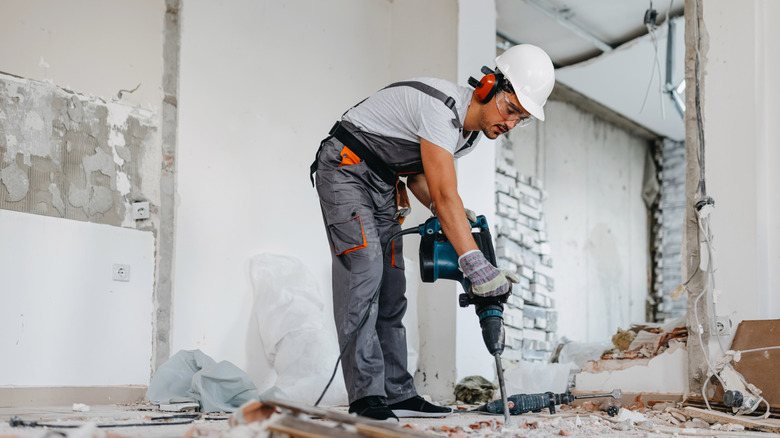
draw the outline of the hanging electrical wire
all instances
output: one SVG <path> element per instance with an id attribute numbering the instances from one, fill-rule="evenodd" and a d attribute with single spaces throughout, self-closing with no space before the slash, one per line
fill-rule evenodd
<path id="1" fill-rule="evenodd" d="M 654 60 L 644 98 L 639 112 L 642 113 L 646 104 L 656 71 L 658 72 L 659 84 L 663 81 L 661 79 L 660 62 L 658 56 L 658 43 L 656 33 L 656 26 L 657 12 L 652 5 L 652 1 L 650 1 L 649 8 L 645 13 L 644 18 L 644 23 L 647 29 L 654 47 Z M 663 101 L 663 86 L 660 86 L 659 91 L 659 98 L 662 114 L 662 118 L 665 119 L 665 107 Z M 667 21 L 668 19 L 668 11 L 667 13 Z"/>
<path id="2" fill-rule="evenodd" d="M 699 182 L 700 202 L 708 202 L 705 180 L 705 143 L 703 127 L 703 121 L 701 104 L 701 19 L 699 10 L 700 0 L 694 0 L 694 27 L 695 45 L 694 80 L 696 121 L 697 125 L 698 155 L 698 159 L 700 175 Z"/>

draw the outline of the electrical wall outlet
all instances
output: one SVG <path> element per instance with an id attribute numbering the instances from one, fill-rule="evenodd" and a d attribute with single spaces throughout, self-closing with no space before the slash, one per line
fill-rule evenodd
<path id="1" fill-rule="evenodd" d="M 134 202 L 132 205 L 132 213 L 133 219 L 137 220 L 148 219 L 150 216 L 150 206 L 149 202 Z"/>
<path id="2" fill-rule="evenodd" d="M 113 264 L 112 269 L 112 279 L 115 281 L 130 282 L 130 276 L 131 272 L 130 265 L 120 264 Z"/>
<path id="3" fill-rule="evenodd" d="M 712 331 L 714 335 L 721 336 L 731 335 L 731 319 L 727 316 L 716 316 L 713 325 Z"/>

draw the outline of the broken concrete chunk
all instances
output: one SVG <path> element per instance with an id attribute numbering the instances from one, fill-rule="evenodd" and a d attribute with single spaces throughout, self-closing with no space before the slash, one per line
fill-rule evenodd
<path id="1" fill-rule="evenodd" d="M 629 410 L 624 408 L 620 410 L 617 420 L 621 422 L 625 422 L 628 421 L 632 423 L 637 423 L 647 421 L 647 417 L 643 414 L 639 412 Z"/>
<path id="2" fill-rule="evenodd" d="M 91 407 L 87 405 L 82 403 L 74 403 L 72 407 L 72 411 L 77 412 L 89 412 Z"/>
<path id="3" fill-rule="evenodd" d="M 481 376 L 475 375 L 466 377 L 459 382 L 455 387 L 454 394 L 457 400 L 461 401 L 468 404 L 474 404 L 485 403 L 493 400 L 493 396 L 496 388 L 494 384 Z"/>
<path id="4" fill-rule="evenodd" d="M 689 421 L 687 421 L 680 426 L 680 427 L 685 428 L 702 428 L 706 429 L 710 427 L 710 424 L 705 421 L 701 419 L 695 418 L 694 418 Z"/>

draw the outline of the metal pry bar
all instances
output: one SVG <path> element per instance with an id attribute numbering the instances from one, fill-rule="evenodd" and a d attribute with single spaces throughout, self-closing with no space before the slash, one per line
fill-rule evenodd
<path id="1" fill-rule="evenodd" d="M 620 389 L 616 389 L 609 393 L 596 394 L 578 395 L 574 395 L 575 400 L 576 399 L 601 398 L 606 397 L 611 397 L 615 399 L 622 399 L 622 394 Z"/>

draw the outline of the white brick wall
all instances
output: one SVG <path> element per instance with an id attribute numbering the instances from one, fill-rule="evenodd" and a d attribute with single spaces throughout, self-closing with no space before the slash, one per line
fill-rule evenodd
<path id="1" fill-rule="evenodd" d="M 557 343 L 557 312 L 554 308 L 554 284 L 552 270 L 552 248 L 547 240 L 546 223 L 542 207 L 547 195 L 540 180 L 519 173 L 513 166 L 513 153 L 509 145 L 503 143 L 498 146 L 496 169 L 496 200 L 497 222 L 494 227 L 496 240 L 496 251 L 498 267 L 518 273 L 521 282 L 513 286 L 513 293 L 505 307 L 504 318 L 506 333 L 506 348 L 503 357 L 510 360 L 547 360 Z"/>

